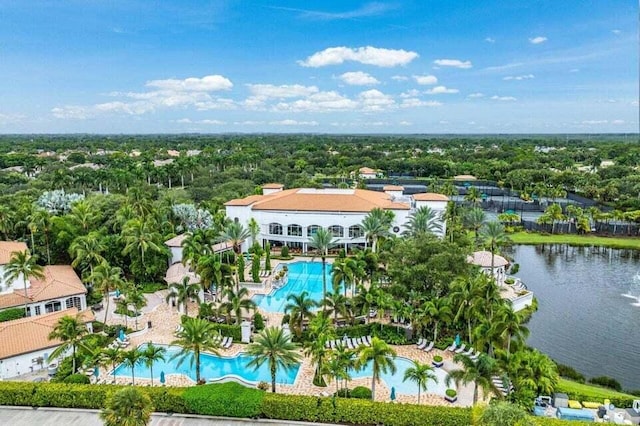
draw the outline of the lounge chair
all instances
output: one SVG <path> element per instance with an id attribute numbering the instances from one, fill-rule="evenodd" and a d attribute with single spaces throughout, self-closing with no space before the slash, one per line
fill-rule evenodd
<path id="1" fill-rule="evenodd" d="M 467 345 L 463 343 L 461 346 L 454 351 L 456 354 L 460 354 L 461 353 L 465 350 L 466 346 Z"/>
<path id="2" fill-rule="evenodd" d="M 435 341 L 431 341 L 423 350 L 426 352 L 430 352 L 433 348 L 435 344 Z"/>
<path id="3" fill-rule="evenodd" d="M 351 340 L 352 339 L 345 339 L 344 342 L 346 345 L 348 349 L 355 349 L 355 348 Z"/>
<path id="4" fill-rule="evenodd" d="M 419 349 L 421 349 L 420 346 L 423 346 L 424 348 L 423 344 L 425 341 L 425 339 L 421 337 L 416 344 L 416 347 L 417 345 Z"/>
<path id="5" fill-rule="evenodd" d="M 470 356 L 470 359 L 474 361 L 478 359 L 481 353 L 479 350 L 474 353 L 474 354 Z"/>
<path id="6" fill-rule="evenodd" d="M 471 356 L 474 352 L 474 348 L 472 347 L 467 350 L 467 351 L 461 353 L 466 356 Z"/>
<path id="7" fill-rule="evenodd" d="M 367 346 L 371 346 L 372 342 L 372 339 L 370 335 L 368 335 L 364 338 L 366 339 L 366 344 Z"/>
<path id="8" fill-rule="evenodd" d="M 447 347 L 446 349 L 447 351 L 451 351 L 452 352 L 456 350 L 457 345 L 455 341 L 454 341 L 451 346 Z"/>
<path id="9" fill-rule="evenodd" d="M 232 347 L 233 343 L 233 338 L 231 337 L 229 337 L 227 343 L 224 345 L 223 346 L 224 349 L 228 349 Z"/>
<path id="10" fill-rule="evenodd" d="M 356 341 L 357 346 L 361 346 L 365 344 L 364 343 L 362 337 L 358 337 L 355 339 Z"/>
<path id="11" fill-rule="evenodd" d="M 430 342 L 426 339 L 423 339 L 423 342 L 419 345 L 417 347 L 418 350 L 424 350 L 424 349 L 429 343 Z"/>
<path id="12" fill-rule="evenodd" d="M 330 393 L 325 391 L 323 391 L 319 393 L 318 396 L 323 397 L 329 397 L 330 395 Z"/>
<path id="13" fill-rule="evenodd" d="M 327 341 L 325 344 L 325 348 L 329 349 L 330 347 L 331 349 L 331 341 Z"/>
<path id="14" fill-rule="evenodd" d="M 331 340 L 330 342 L 329 340 L 329 345 L 330 349 L 335 350 L 336 348 L 336 342 L 335 340 Z"/>
<path id="15" fill-rule="evenodd" d="M 229 339 L 229 337 L 224 337 L 221 343 L 220 342 L 220 347 L 223 348 L 224 348 L 227 343 Z"/>

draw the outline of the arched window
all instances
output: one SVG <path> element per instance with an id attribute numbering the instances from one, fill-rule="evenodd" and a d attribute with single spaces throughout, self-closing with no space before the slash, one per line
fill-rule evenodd
<path id="1" fill-rule="evenodd" d="M 349 237 L 352 238 L 360 238 L 364 237 L 364 229 L 359 225 L 353 225 L 349 227 Z"/>
<path id="2" fill-rule="evenodd" d="M 82 309 L 80 297 L 74 296 L 75 297 L 70 297 L 66 300 L 65 305 L 66 303 L 66 309 L 71 309 L 69 308 L 75 307 L 79 309 L 80 310 Z"/>
<path id="3" fill-rule="evenodd" d="M 277 223 L 270 223 L 269 226 L 269 234 L 274 235 L 282 235 L 283 233 L 283 229 L 281 224 Z"/>
<path id="4" fill-rule="evenodd" d="M 307 235 L 308 237 L 312 237 L 321 227 L 318 225 L 309 225 L 307 229 Z"/>
<path id="5" fill-rule="evenodd" d="M 287 231 L 287 235 L 292 236 L 302 236 L 302 228 L 300 225 L 294 224 L 290 224 L 292 225 L 288 225 Z"/>
<path id="6" fill-rule="evenodd" d="M 338 225 L 331 225 L 328 229 L 332 236 L 335 237 L 342 237 L 344 233 L 344 229 L 342 226 Z"/>

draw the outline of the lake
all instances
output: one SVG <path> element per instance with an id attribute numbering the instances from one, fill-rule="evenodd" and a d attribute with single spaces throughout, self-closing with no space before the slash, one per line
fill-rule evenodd
<path id="1" fill-rule="evenodd" d="M 588 377 L 607 375 L 617 379 L 625 389 L 640 389 L 640 274 L 640 252 L 596 247 L 590 248 L 559 245 L 515 246 L 507 251 L 520 265 L 520 271 L 515 275 L 522 279 L 538 300 L 539 308 L 528 324 L 530 330 L 529 345 L 547 354 L 559 363 L 571 366 Z"/>

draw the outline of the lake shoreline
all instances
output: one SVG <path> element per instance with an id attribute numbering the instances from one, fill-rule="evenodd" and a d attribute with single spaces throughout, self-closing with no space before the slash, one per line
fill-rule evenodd
<path id="1" fill-rule="evenodd" d="M 514 245 L 520 245 L 558 244 L 564 244 L 581 247 L 589 247 L 594 246 L 621 249 L 640 250 L 640 238 L 636 237 L 613 237 L 589 235 L 565 234 L 543 234 L 527 232 L 517 232 L 508 235 Z"/>

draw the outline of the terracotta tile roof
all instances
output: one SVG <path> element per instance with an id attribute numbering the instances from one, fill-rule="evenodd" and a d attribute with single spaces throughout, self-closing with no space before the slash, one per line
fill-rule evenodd
<path id="1" fill-rule="evenodd" d="M 436 193 L 420 193 L 412 195 L 413 199 L 417 201 L 449 201 L 449 197 L 445 195 Z"/>
<path id="2" fill-rule="evenodd" d="M 191 284 L 195 284 L 200 282 L 199 277 L 187 267 L 182 264 L 178 262 L 170 266 L 167 271 L 165 276 L 165 280 L 168 284 L 175 283 L 182 283 L 183 278 L 188 277 Z"/>
<path id="3" fill-rule="evenodd" d="M 359 169 L 359 172 L 362 174 L 376 174 L 377 172 L 377 170 L 366 167 L 363 167 Z"/>
<path id="4" fill-rule="evenodd" d="M 474 180 L 478 179 L 474 176 L 472 175 L 456 175 L 458 176 L 454 176 L 454 180 Z"/>
<path id="5" fill-rule="evenodd" d="M 284 185 L 279 183 L 267 183 L 262 186 L 263 189 L 280 189 L 284 187 Z"/>
<path id="6" fill-rule="evenodd" d="M 492 256 L 490 251 L 475 251 L 472 255 L 467 257 L 467 262 L 475 265 L 487 268 L 491 268 L 491 258 Z M 494 257 L 494 268 L 502 267 L 509 264 L 508 260 L 501 256 L 496 254 Z"/>
<path id="7" fill-rule="evenodd" d="M 404 191 L 404 187 L 403 186 L 393 185 L 386 185 L 384 186 L 383 187 L 383 191 Z"/>
<path id="8" fill-rule="evenodd" d="M 8 264 L 11 258 L 11 254 L 14 252 L 27 251 L 27 246 L 24 242 L 10 241 L 0 241 L 0 265 Z"/>
<path id="9" fill-rule="evenodd" d="M 65 316 L 74 316 L 79 312 L 75 307 L 67 310 L 55 312 L 48 314 L 24 318 L 0 323 L 0 359 L 4 359 L 22 354 L 28 353 L 43 349 L 57 347 L 61 342 L 56 339 L 50 341 L 48 337 L 58 320 Z M 96 319 L 90 310 L 86 310 L 81 313 L 81 319 L 85 324 Z"/>
<path id="10" fill-rule="evenodd" d="M 30 286 L 27 290 L 28 303 L 40 302 L 65 297 L 82 294 L 86 294 L 86 288 L 78 276 L 70 265 L 48 265 L 43 268 L 44 280 L 30 279 Z M 17 289 L 12 293 L 0 295 L 0 309 L 19 306 L 25 303 L 24 289 Z"/>
<path id="11" fill-rule="evenodd" d="M 395 210 L 409 210 L 411 206 L 407 203 L 393 201 L 389 195 L 382 192 L 357 189 L 320 189 L 298 188 L 281 191 L 267 195 L 250 196 L 239 200 L 232 200 L 224 204 L 228 206 L 251 206 L 252 210 L 312 211 L 335 212 L 368 212 L 375 208 L 379 208 Z"/>
<path id="12" fill-rule="evenodd" d="M 188 234 L 180 234 L 166 241 L 165 240 L 165 245 L 169 246 L 170 247 L 181 247 L 183 242 L 187 235 Z"/>

